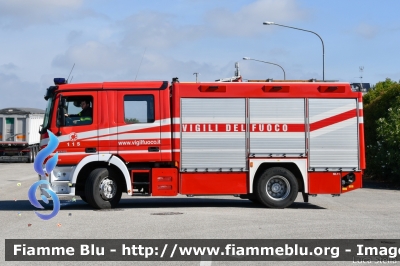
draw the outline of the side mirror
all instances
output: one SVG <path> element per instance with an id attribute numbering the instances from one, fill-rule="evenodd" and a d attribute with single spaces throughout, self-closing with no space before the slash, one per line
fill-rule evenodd
<path id="1" fill-rule="evenodd" d="M 43 125 L 40 125 L 39 128 L 39 134 L 44 134 Z"/>
<path id="2" fill-rule="evenodd" d="M 66 99 L 61 95 L 60 94 L 59 106 L 58 104 L 57 115 L 56 124 L 57 128 L 59 128 L 63 126 L 65 126 L 65 122 L 66 118 L 65 119 L 66 107 Z"/>

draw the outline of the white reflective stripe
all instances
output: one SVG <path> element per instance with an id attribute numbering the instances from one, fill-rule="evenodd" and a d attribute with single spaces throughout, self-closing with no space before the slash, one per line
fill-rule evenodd
<path id="1" fill-rule="evenodd" d="M 184 153 L 189 154 L 187 153 L 203 154 L 207 154 L 215 152 L 219 152 L 222 150 L 220 149 L 209 149 L 205 150 L 193 149 L 186 148 L 184 151 Z M 223 152 L 242 152 L 242 149 L 236 149 L 233 148 L 229 149 L 223 149 Z"/>
<path id="2" fill-rule="evenodd" d="M 156 120 L 152 123 L 137 123 L 120 126 L 118 127 L 118 131 L 119 133 L 134 130 L 143 129 L 155 127 L 159 127 L 161 123 L 161 120 Z"/>
<path id="3" fill-rule="evenodd" d="M 143 153 L 149 153 L 149 151 L 147 150 L 124 150 L 118 151 L 112 150 L 114 151 L 101 151 L 103 152 L 98 155 L 107 155 L 111 153 L 119 153 L 123 154 L 132 153 L 136 154 Z M 84 152 L 67 152 L 65 153 L 59 153 L 59 156 L 63 156 L 82 155 L 97 155 L 95 154 L 91 154 Z M 168 150 L 160 150 L 159 152 L 163 153 L 180 152 L 180 150 L 178 149 L 171 150 L 167 149 Z M 56 154 L 54 153 L 50 154 L 53 156 Z M 153 151 L 152 153 L 154 153 Z"/>
<path id="4" fill-rule="evenodd" d="M 172 119 L 173 124 L 180 124 L 181 119 L 178 117 L 176 117 Z"/>
<path id="5" fill-rule="evenodd" d="M 150 152 L 146 150 L 141 150 L 129 151 L 123 150 L 125 151 L 118 151 L 118 153 L 123 154 L 129 154 L 127 153 L 132 154 L 142 154 L 146 153 L 146 154 Z M 157 152 L 153 152 L 151 153 L 155 153 Z"/>
<path id="6" fill-rule="evenodd" d="M 171 133 L 169 132 L 161 132 L 161 139 L 170 138 L 171 138 Z"/>
<path id="7" fill-rule="evenodd" d="M 359 105 L 359 109 L 363 109 L 363 102 L 359 102 L 358 105 Z"/>
<path id="8" fill-rule="evenodd" d="M 173 132 L 172 135 L 173 133 L 173 138 L 179 139 L 180 137 L 180 132 Z"/>
<path id="9" fill-rule="evenodd" d="M 122 133 L 130 131 L 146 129 L 159 127 L 161 125 L 169 124 L 169 117 L 168 119 L 156 120 L 152 123 L 138 123 L 125 125 L 116 127 L 112 127 L 104 129 L 100 129 L 98 130 L 99 136 L 103 135 L 104 134 L 111 134 Z"/>
<path id="10" fill-rule="evenodd" d="M 92 131 L 76 132 L 75 133 L 77 136 L 77 141 L 88 138 L 97 137 L 98 133 L 98 130 L 90 130 Z M 66 141 L 70 141 L 70 137 L 69 135 L 65 135 L 57 138 L 60 140 L 58 141 L 62 142 Z"/>
<path id="11" fill-rule="evenodd" d="M 186 139 L 193 138 L 210 139 L 208 138 L 215 139 L 220 139 L 225 138 L 223 139 L 241 138 L 245 139 L 245 132 L 182 132 L 182 137 Z"/>
<path id="12" fill-rule="evenodd" d="M 120 134 L 116 136 L 114 136 L 112 137 L 118 137 L 118 141 L 119 140 L 139 139 L 159 139 L 160 137 L 160 133 L 128 133 L 124 134 Z"/>
<path id="13" fill-rule="evenodd" d="M 157 120 L 153 123 L 145 124 L 134 124 L 117 127 L 113 127 L 104 129 L 95 130 L 80 132 L 75 132 L 78 137 L 77 141 L 82 141 L 97 140 L 100 136 L 99 140 L 114 140 L 118 139 L 116 134 L 122 135 L 126 132 L 130 131 L 146 129 L 158 127 L 160 126 L 158 123 L 162 125 L 170 125 L 170 119 L 169 119 Z M 136 133 L 132 132 L 127 134 L 135 134 L 134 138 L 141 138 L 145 139 L 152 138 L 159 138 L 160 134 L 156 132 L 157 133 Z M 68 135 L 59 136 L 58 138 L 59 142 L 63 142 L 70 141 L 70 137 L 68 133 Z M 171 138 L 171 132 L 162 132 L 161 134 L 161 138 Z M 40 145 L 47 145 L 49 141 L 49 137 L 40 141 Z M 149 134 L 157 134 L 157 136 L 151 135 L 155 137 L 149 137 Z M 119 139 L 126 139 L 126 137 L 122 137 L 124 138 Z M 146 135 L 147 137 L 143 136 Z"/>
<path id="14" fill-rule="evenodd" d="M 65 153 L 58 153 L 58 156 L 63 156 L 78 155 L 93 155 L 97 153 L 92 154 L 94 153 L 79 152 L 67 152 Z"/>
<path id="15" fill-rule="evenodd" d="M 98 138 L 99 141 L 100 140 L 124 140 L 141 139 L 169 139 L 171 138 L 171 134 L 168 132 L 166 133 L 128 133 L 115 135 L 111 136 L 103 137 Z M 94 139 L 89 139 L 92 140 L 96 140 L 97 138 L 92 138 Z M 161 134 L 161 138 L 160 137 Z"/>
<path id="16" fill-rule="evenodd" d="M 191 124 L 202 123 L 204 124 L 217 123 L 230 124 L 228 123 L 239 124 L 244 124 L 245 122 L 244 117 L 182 117 L 182 124 Z"/>
<path id="17" fill-rule="evenodd" d="M 304 116 L 302 117 L 297 118 L 295 117 L 291 118 L 289 117 L 283 118 L 285 117 L 279 118 L 273 118 L 269 117 L 261 118 L 260 117 L 256 118 L 250 116 L 250 123 L 252 124 L 256 124 L 260 123 L 265 124 L 304 124 Z"/>
<path id="18" fill-rule="evenodd" d="M 359 123 L 364 123 L 364 121 L 363 117 L 359 117 Z"/>
<path id="19" fill-rule="evenodd" d="M 119 151 L 115 153 L 125 154 L 129 154 L 127 153 L 134 154 L 142 154 L 146 153 L 144 154 L 151 153 L 158 153 L 156 152 L 150 152 L 147 150 L 121 150 L 123 151 Z M 161 150 L 157 152 L 166 153 L 171 153 L 171 150 Z"/>
<path id="20" fill-rule="evenodd" d="M 253 139 L 261 139 L 266 138 L 264 139 L 273 138 L 299 138 L 304 139 L 305 137 L 305 132 L 251 132 L 250 134 L 250 138 Z"/>
<path id="21" fill-rule="evenodd" d="M 88 141 L 99 140 L 123 140 L 140 139 L 170 139 L 171 137 L 171 133 L 167 132 L 162 132 L 164 133 L 128 133 L 115 135 L 97 138 L 88 139 Z M 160 137 L 161 134 L 161 138 Z"/>
<path id="22" fill-rule="evenodd" d="M 157 120 L 153 123 L 145 123 L 131 124 L 117 127 L 113 127 L 102 129 L 79 132 L 75 132 L 78 137 L 78 141 L 82 141 L 82 139 L 88 139 L 95 138 L 99 137 L 105 140 L 110 138 L 111 140 L 112 135 L 119 134 L 123 134 L 129 131 L 140 130 L 152 128 L 157 128 L 161 125 L 166 125 L 170 124 L 170 120 L 168 117 L 167 119 Z M 58 139 L 61 142 L 70 141 L 70 137 L 68 133 L 68 135 L 59 136 Z M 49 139 L 47 138 L 41 140 L 41 145 L 47 145 Z M 168 132 L 164 132 L 163 134 L 171 134 Z M 166 137 L 170 137 L 170 135 L 163 135 Z M 142 134 L 140 133 L 134 133 L 137 134 Z M 133 132 L 129 134 L 133 134 Z"/>
<path id="23" fill-rule="evenodd" d="M 165 119 L 160 120 L 160 124 L 163 125 L 169 125 L 171 123 L 171 119 L 169 118 Z"/>
<path id="24" fill-rule="evenodd" d="M 332 109 L 328 111 L 314 116 L 310 118 L 309 122 L 312 123 L 337 115 L 341 114 L 354 109 L 356 104 L 352 103 L 350 104 L 333 109 Z"/>
<path id="25" fill-rule="evenodd" d="M 351 126 L 357 123 L 357 118 L 355 117 L 350 119 L 324 127 L 310 132 L 310 136 L 311 138 L 320 136 L 334 131 L 345 127 Z M 345 137 L 344 135 L 343 137 Z"/>
<path id="26" fill-rule="evenodd" d="M 98 135 L 106 135 L 111 133 L 111 129 L 109 128 L 105 128 L 107 129 L 99 129 L 98 131 Z"/>

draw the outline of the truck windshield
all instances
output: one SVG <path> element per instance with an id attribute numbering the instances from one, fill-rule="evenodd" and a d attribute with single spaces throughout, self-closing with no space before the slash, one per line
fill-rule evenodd
<path id="1" fill-rule="evenodd" d="M 47 100 L 48 102 L 44 117 L 42 130 L 47 130 L 49 126 L 49 122 L 51 118 L 50 115 L 52 111 L 53 107 L 54 99 L 54 97 L 52 97 Z"/>

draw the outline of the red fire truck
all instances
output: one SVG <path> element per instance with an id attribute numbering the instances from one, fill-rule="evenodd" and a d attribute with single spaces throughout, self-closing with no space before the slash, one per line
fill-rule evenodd
<path id="1" fill-rule="evenodd" d="M 312 81 L 308 82 L 293 81 L 271 82 L 180 82 L 175 77 L 171 83 L 166 81 L 138 82 L 114 82 L 69 84 L 63 79 L 55 79 L 55 85 L 48 88 L 45 98 L 48 103 L 42 129 L 41 148 L 48 144 L 49 139 L 48 130 L 55 134 L 59 141 L 57 166 L 49 177 L 39 177 L 50 181 L 50 189 L 61 195 L 78 196 L 95 208 L 112 208 L 117 206 L 123 192 L 133 196 L 173 196 L 180 195 L 195 196 L 232 195 L 251 200 L 272 208 L 284 208 L 292 204 L 300 191 L 306 203 L 309 195 L 326 194 L 338 195 L 362 187 L 362 175 L 366 165 L 365 158 L 362 93 L 352 91 L 349 83 Z M 80 105 L 83 101 L 92 108 L 91 117 L 79 117 Z"/>

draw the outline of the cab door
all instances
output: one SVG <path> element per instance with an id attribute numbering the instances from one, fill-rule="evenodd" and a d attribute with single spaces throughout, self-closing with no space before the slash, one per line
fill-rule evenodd
<path id="1" fill-rule="evenodd" d="M 99 108 L 97 91 L 88 91 L 84 92 L 61 92 L 62 97 L 57 97 L 56 104 L 55 106 L 59 106 L 60 98 L 65 100 L 64 112 L 68 115 L 65 119 L 65 123 L 57 128 L 57 114 L 53 116 L 53 133 L 57 136 L 60 141 L 57 150 L 59 153 L 59 159 L 58 164 L 77 164 L 86 156 L 94 154 L 98 154 L 98 123 L 99 119 L 98 114 Z M 92 118 L 88 115 L 84 116 L 79 115 L 82 110 L 80 103 L 84 100 L 89 101 L 90 106 L 88 107 L 92 109 Z"/>
<path id="2" fill-rule="evenodd" d="M 117 123 L 117 140 L 118 154 L 127 162 L 156 162 L 161 160 L 161 130 L 160 107 L 160 100 L 159 89 L 150 89 L 146 90 L 140 90 L 118 91 L 117 96 L 117 104 L 118 108 L 117 115 L 118 116 Z"/>

